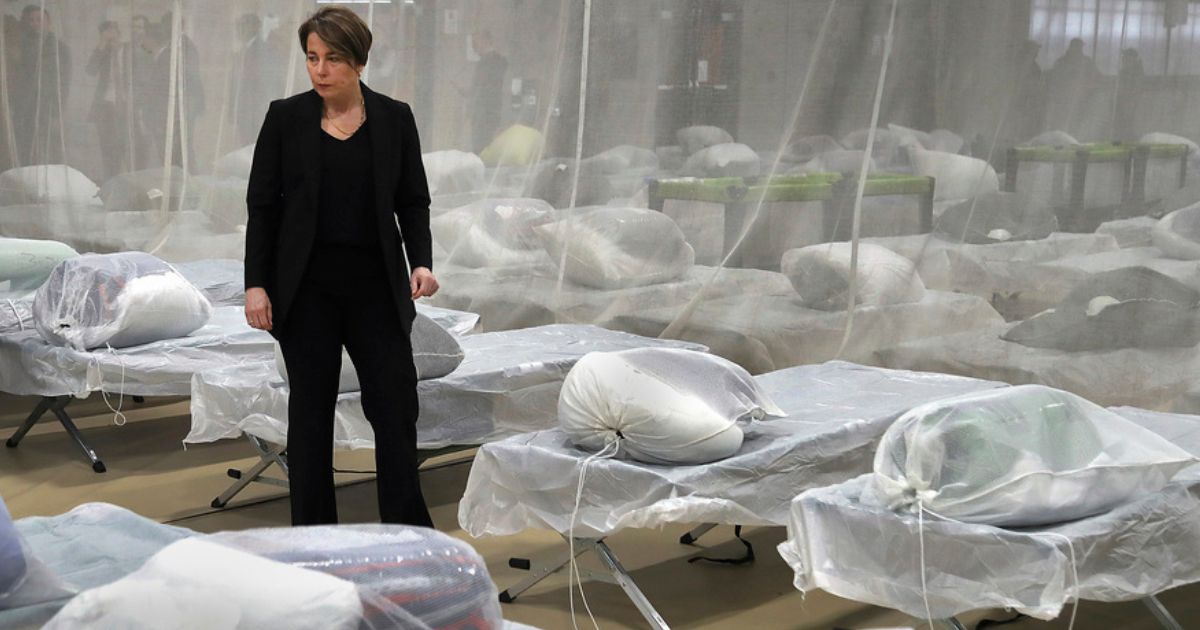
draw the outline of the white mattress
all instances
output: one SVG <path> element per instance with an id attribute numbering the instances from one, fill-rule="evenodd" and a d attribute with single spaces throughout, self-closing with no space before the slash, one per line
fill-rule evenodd
<path id="1" fill-rule="evenodd" d="M 12 310 L 7 302 L 0 302 L 0 391 L 17 395 L 55 396 L 60 395 L 85 396 L 94 390 L 145 396 L 190 395 L 192 374 L 220 368 L 237 371 L 265 361 L 273 361 L 275 341 L 268 333 L 251 328 L 246 324 L 243 306 L 217 306 L 208 324 L 186 336 L 127 348 L 84 351 L 48 344 L 32 326 L 31 314 L 24 303 L 16 303 L 17 310 L 31 319 L 6 318 L 4 313 Z M 417 309 L 454 334 L 466 334 L 477 325 L 478 315 L 418 304 Z"/>
<path id="2" fill-rule="evenodd" d="M 421 409 L 418 425 L 418 440 L 420 448 L 438 448 L 450 445 L 475 444 L 554 425 L 559 391 L 569 369 L 588 352 L 620 350 L 643 347 L 704 348 L 695 344 L 651 339 L 590 326 L 554 325 L 523 330 L 473 335 L 459 338 L 466 358 L 456 371 L 444 377 L 418 383 Z M 249 434 L 275 444 L 286 444 L 288 391 L 272 362 L 259 362 L 240 366 L 211 369 L 198 373 L 192 384 L 192 429 L 184 442 L 199 443 Z M 361 392 L 340 394 L 335 412 L 335 444 L 342 448 L 374 448 L 373 434 L 361 408 Z"/>
<path id="3" fill-rule="evenodd" d="M 877 442 L 890 424 L 909 408 L 938 398 L 1003 386 L 999 383 L 943 375 L 896 371 L 837 362 L 796 367 L 754 377 L 789 416 L 750 425 L 741 449 L 732 457 L 709 464 L 692 466 L 659 466 L 623 459 L 600 459 L 590 463 L 574 531 L 576 536 L 603 537 L 629 527 L 656 527 L 669 523 L 711 523 L 782 526 L 787 522 L 789 501 L 804 490 L 825 486 L 870 471 Z M 477 452 L 459 512 L 459 526 L 474 536 L 515 534 L 525 529 L 545 529 L 568 533 L 582 464 L 590 453 L 574 446 L 558 428 L 524 434 L 482 446 Z"/>
<path id="4" fill-rule="evenodd" d="M 712 352 L 737 363 L 753 373 L 761 373 L 797 365 L 817 363 L 837 358 L 864 363 L 873 363 L 874 352 L 902 341 L 965 331 L 989 329 L 1002 323 L 1003 319 L 985 300 L 974 295 L 929 291 L 921 302 L 874 307 L 861 307 L 856 310 L 849 342 L 842 356 L 837 355 L 846 325 L 846 313 L 842 311 L 821 311 L 803 307 L 793 290 L 784 295 L 749 295 L 737 297 L 705 298 L 690 315 L 686 323 L 673 337 L 707 345 Z M 683 307 L 636 310 L 602 322 L 603 326 L 649 336 L 659 336 L 683 311 Z"/>
<path id="5" fill-rule="evenodd" d="M 1011 608 L 1045 620 L 1059 615 L 1064 604 L 1076 595 L 1084 600 L 1129 601 L 1200 580 L 1200 470 L 1192 466 L 1161 491 L 1099 515 L 1059 525 L 1035 528 L 1009 529 L 924 517 L 925 574 L 930 611 L 935 620 L 982 608 Z M 921 586 L 919 525 L 917 515 L 902 515 L 858 501 L 866 476 L 829 487 L 808 491 L 792 501 L 788 539 L 778 549 L 795 571 L 795 586 L 802 591 L 821 588 L 841 597 L 895 609 L 924 620 L 926 614 Z M 1118 414 L 1153 430 L 1200 457 L 1200 417 L 1157 413 L 1131 408 L 1115 408 Z M 1069 541 L 1079 582 L 1076 590 Z"/>
<path id="6" fill-rule="evenodd" d="M 897 368 L 962 375 L 1017 384 L 1040 384 L 1072 392 L 1103 406 L 1124 405 L 1188 413 L 1200 411 L 1189 404 L 1185 394 L 1194 387 L 1200 368 L 1200 352 L 1195 348 L 1138 349 L 1134 348 L 1105 351 L 1071 352 L 1053 349 L 1028 347 L 1001 339 L 1001 335 L 1014 325 L 1005 324 L 989 330 L 964 333 L 905 342 L 878 352 L 877 362 Z"/>

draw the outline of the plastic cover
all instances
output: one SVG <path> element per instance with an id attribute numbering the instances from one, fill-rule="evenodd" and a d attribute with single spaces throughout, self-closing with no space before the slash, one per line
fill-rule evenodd
<path id="1" fill-rule="evenodd" d="M 275 341 L 267 332 L 250 328 L 246 323 L 242 306 L 227 306 L 213 309 L 213 316 L 206 325 L 185 336 L 130 347 L 87 351 L 52 345 L 31 329 L 0 335 L 0 391 L 18 395 L 54 396 L 63 395 L 82 396 L 98 390 L 144 396 L 189 395 L 193 373 L 226 366 L 233 368 L 271 360 Z"/>
<path id="2" fill-rule="evenodd" d="M 279 529 L 257 529 L 206 536 L 205 541 L 250 553 L 298 568 L 339 578 L 355 584 L 362 602 L 363 617 L 359 628 L 500 628 L 503 623 L 496 590 L 483 559 L 470 545 L 432 529 L 391 525 L 354 525 Z"/>
<path id="3" fill-rule="evenodd" d="M 804 305 L 817 310 L 844 310 L 850 305 L 851 243 L 829 243 L 792 250 L 784 253 L 781 264 L 782 272 L 788 277 Z M 880 306 L 919 302 L 924 298 L 925 288 L 911 261 L 878 245 L 861 244 L 858 253 L 855 304 L 865 306 Z"/>
<path id="4" fill-rule="evenodd" d="M 465 361 L 447 377 L 417 383 L 421 411 L 417 426 L 419 448 L 438 448 L 458 444 L 477 444 L 511 435 L 553 426 L 557 423 L 556 406 L 563 379 L 578 360 L 589 352 L 622 350 L 641 347 L 671 347 L 703 350 L 702 346 L 675 341 L 650 339 L 589 326 L 555 325 L 517 331 L 471 335 L 460 339 Z M 279 379 L 273 362 L 266 361 L 237 367 L 211 369 L 196 375 L 192 388 L 192 427 L 184 443 L 202 443 L 249 434 L 275 444 L 286 444 L 288 390 Z M 362 410 L 360 392 L 340 394 L 335 411 L 334 444 L 340 448 L 374 448 L 373 434 Z"/>
<path id="5" fill-rule="evenodd" d="M 999 387 L 1004 384 L 958 377 L 874 368 L 839 362 L 791 368 L 755 377 L 760 387 L 788 415 L 747 427 L 742 447 L 730 458 L 701 466 L 662 466 L 620 459 L 602 459 L 591 461 L 574 529 L 576 536 L 603 537 L 629 527 L 651 528 L 671 523 L 708 523 L 781 526 L 787 522 L 789 502 L 800 492 L 838 482 L 869 471 L 878 441 L 892 421 L 914 406 L 940 398 Z M 573 445 L 561 429 L 541 430 L 482 446 L 477 453 L 459 509 L 459 525 L 472 536 L 511 535 L 530 528 L 568 533 L 576 496 L 576 486 L 582 465 L 591 453 Z"/>
<path id="6" fill-rule="evenodd" d="M 675 223 L 663 214 L 648 209 L 604 207 L 584 210 L 558 222 L 534 228 L 555 264 L 564 263 L 563 273 L 565 277 L 580 285 L 602 289 L 617 289 L 662 283 L 680 279 L 694 263 L 694 252 Z"/>
<path id="7" fill-rule="evenodd" d="M 51 343 L 83 350 L 106 346 L 120 348 L 184 336 L 205 325 L 212 314 L 212 306 L 201 292 L 165 262 L 140 251 L 107 255 L 87 255 L 62 261 L 37 293 L 33 305 L 36 329 Z"/>
<path id="8" fill-rule="evenodd" d="M 553 207 L 539 199 L 520 198 L 516 199 L 491 199 L 478 201 L 440 214 L 431 220 L 431 231 L 438 244 L 449 253 L 446 259 L 449 264 L 471 268 L 511 266 L 550 262 L 532 228 L 553 221 L 556 215 Z"/>
<path id="9" fill-rule="evenodd" d="M 1011 608 L 1044 620 L 1061 614 L 1063 606 L 1075 598 L 1110 602 L 1134 600 L 1200 580 L 1200 476 L 1193 467 L 1159 491 L 1140 496 L 1109 511 L 1072 522 L 1035 528 L 1010 529 L 945 520 L 926 514 L 921 528 L 915 514 L 899 514 L 866 504 L 860 498 L 869 478 L 865 476 L 835 485 L 806 492 L 792 501 L 787 540 L 778 549 L 795 573 L 794 585 L 803 592 L 818 588 L 852 600 L 892 608 L 921 619 L 926 615 L 922 589 L 919 528 L 924 530 L 925 576 L 930 612 L 935 620 L 982 608 Z M 1116 407 L 1114 412 L 1196 455 L 1200 455 L 1200 428 L 1195 417 Z"/>
<path id="10" fill-rule="evenodd" d="M 39 560 L 13 522 L 4 502 L 0 498 L 0 615 L 6 610 L 30 606 L 67 597 L 70 593 L 55 573 Z"/>
<path id="11" fill-rule="evenodd" d="M 1001 316 L 981 297 L 928 290 L 921 302 L 874 307 L 859 307 L 853 315 L 853 327 L 845 348 L 840 348 L 848 316 L 844 311 L 823 311 L 805 308 L 789 288 L 786 295 L 752 295 L 708 299 L 700 303 L 686 323 L 674 333 L 675 337 L 708 346 L 713 353 L 735 362 L 756 374 L 803 364 L 816 363 L 837 358 L 865 363 L 877 363 L 875 352 L 895 344 L 898 340 L 919 339 L 964 331 L 989 330 L 1003 322 Z M 648 336 L 659 336 L 680 314 L 682 307 L 636 309 L 605 320 L 609 326 Z M 738 315 L 747 309 L 760 313 L 756 319 L 746 320 Z"/>
<path id="12" fill-rule="evenodd" d="M 1199 460 L 1154 433 L 1070 393 L 1030 384 L 989 392 L 977 392 L 934 402 L 912 409 L 893 424 L 882 439 L 863 501 L 910 513 L 922 509 L 950 519 L 1009 527 L 1032 526 L 1067 521 L 1090 516 L 1162 489 L 1175 474 Z"/>
<path id="13" fill-rule="evenodd" d="M 877 352 L 877 358 L 882 364 L 904 369 L 974 376 L 1016 384 L 1040 384 L 1074 393 L 1102 405 L 1125 405 L 1187 413 L 1200 413 L 1197 401 L 1189 401 L 1187 394 L 1195 387 L 1195 375 L 1200 368 L 1200 358 L 1193 347 L 1151 348 L 1124 348 L 1113 350 L 1073 352 L 1049 348 L 1036 348 L 1005 341 L 1001 337 L 1015 325 L 1003 324 L 992 329 L 905 341 Z"/>
<path id="14" fill-rule="evenodd" d="M 1152 231 L 1153 244 L 1167 257 L 1184 260 L 1200 260 L 1200 204 L 1190 206 L 1174 211 L 1162 218 Z"/>
<path id="15" fill-rule="evenodd" d="M 602 451 L 616 443 L 618 456 L 625 454 L 639 461 L 664 464 L 701 464 L 730 456 L 742 445 L 743 433 L 738 420 L 760 420 L 769 415 L 784 415 L 744 369 L 719 357 L 687 350 L 644 348 L 611 353 L 592 353 L 580 359 L 565 379 L 558 401 L 559 426 L 576 445 L 591 451 Z"/>
<path id="16" fill-rule="evenodd" d="M 309 629 L 353 630 L 358 627 L 364 611 L 357 589 L 351 582 L 318 572 L 297 568 L 209 542 L 201 537 L 191 537 L 172 543 L 147 560 L 137 571 L 112 583 L 85 591 L 74 598 L 44 627 L 48 630 L 65 630 L 82 627 L 123 628 L 131 630 L 170 627 L 221 630 L 247 630 L 283 623 L 292 628 Z"/>

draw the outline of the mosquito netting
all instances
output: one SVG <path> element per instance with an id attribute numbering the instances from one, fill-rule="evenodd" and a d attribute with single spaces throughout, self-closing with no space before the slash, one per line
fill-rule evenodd
<path id="1" fill-rule="evenodd" d="M 417 120 L 432 199 L 433 268 L 443 288 L 432 304 L 480 313 L 485 331 L 570 322 L 702 343 L 754 373 L 834 359 L 1060 387 L 1098 402 L 1198 411 L 1200 394 L 1194 390 L 1200 274 L 1200 153 L 1200 4 L 1173 0 L 363 0 L 347 3 L 369 23 L 375 36 L 363 80 L 373 89 L 411 104 Z M 173 263 L 243 258 L 247 183 L 255 139 L 269 102 L 311 88 L 295 28 L 322 0 L 28 0 L 7 1 L 0 37 L 0 249 L 0 291 L 28 291 L 45 267 L 21 263 L 47 246 L 27 239 L 59 241 L 79 252 L 145 251 Z"/>

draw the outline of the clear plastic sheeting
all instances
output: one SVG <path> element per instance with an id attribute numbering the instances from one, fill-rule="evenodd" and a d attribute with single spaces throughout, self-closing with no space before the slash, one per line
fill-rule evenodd
<path id="1" fill-rule="evenodd" d="M 615 351 L 643 347 L 670 347 L 703 350 L 703 346 L 671 341 L 662 341 L 586 326 L 556 325 L 509 332 L 470 335 L 460 339 L 465 361 L 449 376 L 418 382 L 421 412 L 418 422 L 418 445 L 423 449 L 462 444 L 474 444 L 556 425 L 558 395 L 564 378 L 577 361 L 589 352 Z M 235 367 L 210 369 L 196 375 L 192 385 L 192 427 L 184 443 L 202 443 L 249 434 L 275 444 L 286 444 L 288 391 L 270 361 Z M 361 406 L 360 392 L 340 394 L 335 410 L 334 443 L 341 448 L 374 448 L 374 437 Z"/>
<path id="2" fill-rule="evenodd" d="M 53 571 L 47 568 L 30 547 L 23 536 L 14 524 L 4 502 L 0 498 L 0 621 L 6 610 L 31 606 L 68 596 L 70 592 Z"/>
<path id="3" fill-rule="evenodd" d="M 875 458 L 874 473 L 861 500 L 911 514 L 923 510 L 949 519 L 1007 527 L 1037 526 L 1088 517 L 1160 490 L 1179 472 L 1200 460 L 1151 431 L 1069 393 L 1040 386 L 1024 385 L 987 392 L 978 392 L 923 405 L 904 414 L 884 434 Z"/>
<path id="4" fill-rule="evenodd" d="M 678 226 L 663 214 L 646 209 L 613 207 L 583 210 L 560 221 L 534 228 L 554 262 L 561 265 L 561 273 L 576 284 L 597 289 L 610 290 L 658 284 L 681 279 L 695 261 L 694 250 L 686 241 Z"/>
<path id="5" fill-rule="evenodd" d="M 853 316 L 853 330 L 843 349 L 841 342 L 848 318 L 844 311 L 825 311 L 803 307 L 797 295 L 734 296 L 708 299 L 700 303 L 685 323 L 673 333 L 673 337 L 707 345 L 713 353 L 731 360 L 756 373 L 831 360 L 839 357 L 863 363 L 877 363 L 876 351 L 890 347 L 899 340 L 916 340 L 945 335 L 954 331 L 987 331 L 1003 323 L 1002 317 L 983 299 L 976 296 L 928 290 L 921 301 L 913 303 L 858 307 Z M 679 316 L 683 309 L 679 307 L 639 309 L 607 320 L 606 326 L 649 336 L 661 335 Z M 757 316 L 749 320 L 737 316 L 741 309 L 753 309 Z"/>
<path id="6" fill-rule="evenodd" d="M 753 373 L 832 358 L 891 365 L 877 350 L 907 343 L 953 344 L 955 332 L 998 331 L 996 316 L 1015 324 L 1054 306 L 1091 275 L 1137 262 L 1189 285 L 1200 273 L 1154 244 L 1151 223 L 1200 201 L 1200 108 L 1194 107 L 1193 79 L 1200 70 L 1200 11 L 1176 2 L 1051 0 L 991 3 L 983 0 L 609 0 L 365 0 L 341 3 L 368 22 L 374 40 L 362 77 L 371 90 L 411 106 L 432 191 L 433 267 L 442 288 L 431 304 L 478 313 L 486 331 L 556 324 L 584 324 L 706 343 Z M 197 0 L 98 1 L 40 0 L 7 5 L 0 48 L 0 237 L 58 240 L 79 252 L 145 251 L 173 264 L 244 256 L 245 189 L 255 141 L 270 101 L 309 91 L 311 83 L 296 27 L 324 1 L 254 0 L 220 12 Z M 881 309 L 799 310 L 780 263 L 788 250 L 857 240 L 894 250 L 914 264 L 907 274 L 937 298 Z M 1197 348 L 1180 339 L 1178 361 L 1144 362 L 1095 388 L 1121 392 L 1174 378 Z M 1039 372 L 1043 359 L 1009 343 L 971 375 L 992 378 L 991 364 Z M 545 201 L 556 221 L 542 226 L 536 213 L 466 215 L 519 199 Z M 598 212 L 646 215 L 617 238 L 582 219 Z M 1153 327 L 1151 316 L 1129 326 Z"/>
<path id="7" fill-rule="evenodd" d="M 36 330 L 28 329 L 0 336 L 0 390 L 10 394 L 48 396 L 68 395 L 83 396 L 94 391 L 150 396 L 189 395 L 193 373 L 221 367 L 237 369 L 241 366 L 271 360 L 276 342 L 267 332 L 251 328 L 246 324 L 243 307 L 215 307 L 209 323 L 185 336 L 130 347 L 84 351 L 48 344 Z"/>
<path id="8" fill-rule="evenodd" d="M 37 292 L 33 306 L 35 328 L 50 343 L 83 351 L 98 347 L 122 348 L 184 336 L 204 326 L 212 315 L 212 306 L 201 292 L 165 262 L 140 251 L 107 255 L 89 255 L 68 259 L 58 265 Z"/>
<path id="9" fill-rule="evenodd" d="M 1071 352 L 1059 349 L 1030 347 L 1002 339 L 1016 324 L 1007 324 L 991 329 L 906 341 L 878 351 L 876 357 L 880 364 L 906 369 L 972 376 L 1017 384 L 1040 384 L 1074 393 L 1100 405 L 1125 405 L 1187 413 L 1200 412 L 1189 395 L 1196 387 L 1194 376 L 1200 368 L 1200 358 L 1193 347 L 1141 348 Z"/>
<path id="10" fill-rule="evenodd" d="M 706 522 L 747 525 L 785 525 L 789 502 L 799 493 L 868 472 L 880 437 L 895 419 L 914 406 L 940 398 L 1004 386 L 999 383 L 941 375 L 872 368 L 840 362 L 797 367 L 754 377 L 760 386 L 788 415 L 749 426 L 741 448 L 730 458 L 704 465 L 664 466 L 617 459 L 591 460 L 574 525 L 575 536 L 602 537 L 630 527 L 650 528 L 666 524 Z M 528 528 L 569 532 L 579 476 L 589 452 L 574 446 L 561 429 L 544 430 L 485 445 L 478 450 L 459 510 L 459 525 L 473 536 L 514 534 Z"/>
<path id="11" fill-rule="evenodd" d="M 168 545 L 146 561 L 138 570 L 115 582 L 82 592 L 74 598 L 44 627 L 48 630 L 66 630 L 88 626 L 150 630 L 167 626 L 221 630 L 248 630 L 283 622 L 292 628 L 346 630 L 358 627 L 364 611 L 354 584 L 322 573 L 297 568 L 209 542 L 201 537 L 190 537 Z"/>
<path id="12" fill-rule="evenodd" d="M 103 585 L 124 577 L 138 568 L 152 555 L 168 544 L 193 534 L 190 530 L 158 523 L 114 505 L 99 503 L 85 503 L 64 514 L 48 517 L 30 517 L 16 521 L 16 528 L 26 540 L 30 554 L 39 559 L 50 573 L 57 576 L 68 589 L 43 602 L 0 611 L 0 625 L 7 628 L 40 627 L 54 615 L 75 592 Z"/>
<path id="13" fill-rule="evenodd" d="M 795 586 L 803 592 L 819 588 L 845 598 L 895 609 L 923 620 L 928 612 L 935 620 L 982 608 L 1011 608 L 1044 620 L 1061 615 L 1064 606 L 1077 599 L 1113 602 L 1134 600 L 1200 580 L 1200 477 L 1193 467 L 1159 491 L 1140 496 L 1101 514 L 1061 524 L 1013 529 L 941 519 L 931 515 L 898 514 L 861 501 L 868 476 L 806 492 L 792 501 L 788 538 L 778 549 L 795 573 Z M 1192 453 L 1200 456 L 1200 418 L 1117 407 L 1114 412 Z M 921 536 L 924 540 L 924 573 L 922 578 Z"/>
<path id="14" fill-rule="evenodd" d="M 280 529 L 258 529 L 222 533 L 205 537 L 206 542 L 253 554 L 291 567 L 341 579 L 353 584 L 361 600 L 362 617 L 358 628 L 412 628 L 416 629 L 501 628 L 503 624 L 497 592 L 483 559 L 470 545 L 432 529 L 389 525 L 354 525 Z M 302 620 L 289 614 L 288 619 Z M 296 627 L 290 620 L 285 625 Z"/>

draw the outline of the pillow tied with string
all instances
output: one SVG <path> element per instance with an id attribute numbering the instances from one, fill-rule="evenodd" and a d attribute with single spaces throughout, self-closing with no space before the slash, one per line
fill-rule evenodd
<path id="1" fill-rule="evenodd" d="M 665 283 L 680 279 L 691 269 L 695 261 L 695 252 L 676 223 L 664 214 L 643 208 L 599 207 L 579 211 L 562 220 L 533 228 L 555 264 L 562 264 L 564 277 L 577 284 L 598 289 L 618 289 Z"/>
<path id="2" fill-rule="evenodd" d="M 106 346 L 120 348 L 184 336 L 207 324 L 212 314 L 212 306 L 204 294 L 166 262 L 143 252 L 125 252 L 113 254 L 89 254 L 66 260 L 55 267 L 47 281 L 38 289 L 33 302 L 34 326 L 50 344 L 72 347 L 82 351 Z"/>
<path id="3" fill-rule="evenodd" d="M 603 451 L 617 444 L 620 452 L 642 462 L 673 465 L 702 464 L 730 457 L 740 449 L 744 435 L 738 421 L 785 415 L 743 368 L 717 356 L 687 350 L 663 348 L 641 348 L 611 353 L 587 353 L 565 378 L 558 402 L 559 425 L 573 443 L 588 451 Z"/>
<path id="4" fill-rule="evenodd" d="M 807 246 L 785 252 L 781 260 L 781 272 L 789 279 L 803 306 L 819 310 L 841 310 L 848 307 L 851 271 L 851 243 L 840 242 Z M 859 244 L 855 304 L 870 307 L 919 302 L 924 299 L 926 289 L 913 263 L 908 259 L 879 245 Z"/>
<path id="5" fill-rule="evenodd" d="M 1024 385 L 952 397 L 916 407 L 899 418 L 884 435 L 876 452 L 873 474 L 862 495 L 864 503 L 883 505 L 896 511 L 927 512 L 949 519 L 1007 527 L 1035 526 L 1069 521 L 1097 514 L 1161 489 L 1181 470 L 1197 462 L 1197 458 L 1157 434 L 1073 394 L 1038 385 Z"/>

